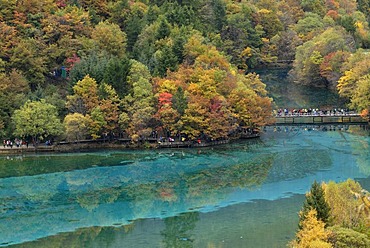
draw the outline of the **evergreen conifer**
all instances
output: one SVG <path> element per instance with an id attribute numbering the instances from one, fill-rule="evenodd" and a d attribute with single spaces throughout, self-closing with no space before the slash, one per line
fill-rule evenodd
<path id="1" fill-rule="evenodd" d="M 299 228 L 302 229 L 302 224 L 305 219 L 307 214 L 311 209 L 315 209 L 317 212 L 317 219 L 322 221 L 325 223 L 325 227 L 329 226 L 330 214 L 330 208 L 328 204 L 325 199 L 325 193 L 321 185 L 315 180 L 311 186 L 310 192 L 307 193 L 306 196 L 303 206 L 303 207 L 299 214 L 300 219 L 299 224 Z"/>

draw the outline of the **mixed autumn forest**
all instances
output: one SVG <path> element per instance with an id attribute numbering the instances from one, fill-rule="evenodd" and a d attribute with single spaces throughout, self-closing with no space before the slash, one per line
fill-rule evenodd
<path id="1" fill-rule="evenodd" d="M 349 108 L 369 117 L 370 105 L 370 2 L 366 0 L 183 0 L 92 0 L 0 0 L 0 136 L 6 139 L 20 138 L 35 142 L 52 139 L 73 141 L 106 137 L 125 137 L 137 141 L 153 135 L 169 137 L 180 136 L 190 140 L 201 138 L 211 140 L 223 139 L 273 122 L 272 113 L 275 106 L 258 74 L 253 69 L 289 65 L 291 80 L 298 84 L 324 88 L 336 92 L 348 102 Z M 369 192 L 363 190 L 358 183 L 350 180 L 339 184 L 331 183 L 319 185 L 315 182 L 307 195 L 301 212 L 299 227 L 295 240 L 289 244 L 293 247 L 369 247 L 369 216 L 370 211 Z"/>
<path id="2" fill-rule="evenodd" d="M 64 140 L 98 139 L 103 135 L 126 136 L 134 140 L 149 136 L 155 132 L 166 136 L 180 134 L 190 139 L 202 137 L 213 139 L 226 138 L 245 128 L 254 128 L 270 123 L 273 103 L 258 75 L 251 72 L 254 68 L 272 66 L 278 64 L 289 64 L 293 67 L 289 75 L 298 83 L 338 91 L 341 96 L 348 99 L 349 107 L 366 115 L 370 105 L 370 56 L 367 51 L 370 46 L 370 3 L 366 0 L 246 0 L 236 1 L 226 0 L 186 1 L 70 0 L 0 0 L 0 135 L 6 138 L 20 137 L 37 140 L 54 137 Z"/>

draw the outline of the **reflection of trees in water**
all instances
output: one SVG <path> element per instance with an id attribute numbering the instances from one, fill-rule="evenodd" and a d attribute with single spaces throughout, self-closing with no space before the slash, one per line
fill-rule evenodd
<path id="1" fill-rule="evenodd" d="M 86 209 L 91 212 L 93 210 L 103 203 L 111 203 L 116 201 L 120 193 L 120 192 L 116 190 L 113 188 L 106 188 L 101 190 L 95 191 L 89 191 L 86 193 L 77 195 L 76 200 L 80 205 L 82 207 Z"/>
<path id="2" fill-rule="evenodd" d="M 203 170 L 193 174 L 188 175 L 185 179 L 187 191 L 187 200 L 190 201 L 195 200 L 200 198 L 204 200 L 203 204 L 209 204 L 213 201 L 217 201 L 219 197 L 218 196 L 219 191 L 227 189 L 231 187 L 247 188 L 251 189 L 260 186 L 266 179 L 272 166 L 273 160 L 273 155 L 265 155 L 267 156 L 257 158 L 253 161 L 251 161 L 226 167 L 221 167 Z"/>
<path id="3" fill-rule="evenodd" d="M 123 165 L 120 163 L 128 164 L 135 160 L 142 160 L 142 157 L 138 154 L 110 154 L 106 155 L 92 154 L 74 154 L 70 156 L 57 155 L 53 156 L 44 155 L 34 156 L 31 155 L 27 156 L 15 156 L 11 155 L 7 156 L 0 156 L 0 178 L 25 176 L 29 176 L 59 172 L 63 172 L 86 169 L 96 166 L 112 166 Z"/>
<path id="4" fill-rule="evenodd" d="M 199 219 L 199 212 L 188 212 L 190 213 L 185 213 L 178 216 L 171 217 L 164 219 L 165 226 L 164 230 L 160 231 L 163 238 L 162 242 L 163 242 L 166 248 L 174 248 L 172 247 L 181 248 L 188 248 L 193 247 L 193 243 L 194 237 L 192 232 L 196 225 L 196 223 Z"/>
<path id="5" fill-rule="evenodd" d="M 370 174 L 370 152 L 369 154 L 370 147 L 370 143 L 365 141 L 361 141 L 363 142 L 360 142 L 356 145 L 353 146 L 354 152 L 355 153 L 360 155 L 356 156 L 356 161 L 358 165 L 361 172 L 367 176 L 369 176 Z"/>
<path id="6" fill-rule="evenodd" d="M 103 188 L 100 185 L 95 188 L 93 180 L 90 182 L 88 191 L 82 191 L 75 196 L 81 207 L 91 210 L 104 203 L 111 203 L 118 200 L 129 202 L 132 211 L 135 217 L 140 217 L 144 216 L 159 205 L 178 203 L 185 199 L 189 205 L 196 204 L 211 204 L 218 201 L 223 192 L 235 187 L 252 189 L 261 185 L 266 179 L 272 166 L 274 160 L 273 155 L 267 155 L 265 154 L 250 161 L 229 166 L 212 168 L 208 168 L 191 173 L 180 173 L 175 177 L 169 178 L 165 181 L 133 184 L 122 186 Z M 86 185 L 75 186 L 73 191 L 78 192 L 78 187 L 86 188 Z"/>
<path id="7" fill-rule="evenodd" d="M 99 243 L 106 247 L 116 247 L 118 244 L 123 246 L 125 237 L 134 230 L 136 221 L 131 224 L 118 227 L 92 227 L 79 229 L 73 232 L 63 233 L 41 239 L 36 241 L 24 243 L 16 246 L 17 247 L 38 248 L 51 247 L 55 248 L 74 247 L 99 247 Z M 199 213 L 195 212 L 191 212 L 164 219 L 165 228 L 160 233 L 163 237 L 162 241 L 165 247 L 179 247 L 177 248 L 193 247 L 193 231 L 199 218 Z"/>
<path id="8" fill-rule="evenodd" d="M 370 136 L 370 126 L 368 125 L 349 125 L 348 132 L 349 133 L 353 134 L 357 136 L 366 137 Z"/>
<path id="9" fill-rule="evenodd" d="M 58 192 L 57 186 L 62 183 L 62 182 L 61 178 L 56 177 L 52 177 L 47 180 L 43 178 L 37 178 L 37 183 L 29 182 L 28 181 L 29 178 L 23 180 L 22 183 L 16 185 L 16 190 L 19 195 L 25 197 L 27 200 L 35 202 L 40 202 L 44 203 L 53 198 Z M 24 203 L 27 201 L 25 200 L 22 202 Z"/>
<path id="10" fill-rule="evenodd" d="M 367 176 L 369 176 L 370 174 L 370 131 L 369 126 L 352 126 L 349 130 L 348 132 L 356 135 L 349 138 L 353 139 L 351 141 L 352 152 L 355 156 L 357 164 L 358 165 L 361 172 Z"/>
<path id="11" fill-rule="evenodd" d="M 71 171 L 71 170 L 82 169 L 88 168 L 92 166 L 92 161 L 98 161 L 98 159 L 90 157 L 86 155 L 81 156 L 77 155 L 75 156 L 26 156 L 21 160 L 6 160 L 5 157 L 0 157 L 0 178 L 20 176 L 30 176 L 49 173 Z"/>
<path id="12" fill-rule="evenodd" d="M 174 202 L 178 200 L 178 196 L 176 190 L 179 186 L 179 182 L 177 181 L 173 182 L 164 182 L 158 187 L 157 188 L 157 193 L 162 200 L 168 202 Z"/>
<path id="13" fill-rule="evenodd" d="M 133 218 L 142 218 L 153 209 L 155 203 L 158 197 L 156 189 L 157 187 L 155 183 L 148 183 L 146 184 L 130 185 L 121 189 L 122 191 L 122 196 L 121 201 L 129 201 L 131 210 L 133 214 Z"/>
<path id="14" fill-rule="evenodd" d="M 82 207 L 91 212 L 102 204 L 118 202 L 129 203 L 129 211 L 133 218 L 141 218 L 151 213 L 160 207 L 180 205 L 183 201 L 190 207 L 198 207 L 215 204 L 233 188 L 245 188 L 252 189 L 261 185 L 265 182 L 294 179 L 303 177 L 310 173 L 331 165 L 330 155 L 325 151 L 301 149 L 276 153 L 257 154 L 245 161 L 233 165 L 217 167 L 213 164 L 189 173 L 186 167 L 175 173 L 164 171 L 162 176 L 157 181 L 149 176 L 148 181 L 132 180 L 128 176 L 120 175 L 111 180 L 109 169 L 105 174 L 68 174 L 65 178 L 65 186 L 60 186 L 62 191 L 51 194 L 48 198 L 52 197 L 55 193 L 60 194 L 68 201 L 74 200 Z M 136 174 L 148 174 L 148 168 L 138 166 Z M 233 155 L 238 156 L 239 152 Z M 45 186 L 46 191 L 49 188 Z"/>
<path id="15" fill-rule="evenodd" d="M 324 150 L 304 149 L 297 149 L 290 151 L 286 151 L 276 154 L 274 165 L 271 170 L 268 178 L 268 182 L 275 182 L 285 180 L 291 180 L 295 179 L 302 178 L 321 169 L 326 169 L 331 167 L 332 163 L 331 157 L 329 152 Z"/>
<path id="16" fill-rule="evenodd" d="M 274 126 L 264 127 L 264 132 L 267 133 L 283 134 L 282 138 L 286 137 L 290 138 L 299 135 L 303 134 L 305 132 L 327 132 L 328 136 L 332 135 L 336 135 L 337 132 L 351 132 L 352 127 L 351 126 L 353 125 L 331 124 L 314 125 L 310 124 L 300 124 L 298 125 L 278 125 Z M 329 132 L 333 132 L 332 134 Z"/>
<path id="17" fill-rule="evenodd" d="M 119 189 L 122 182 L 117 180 L 109 180 L 109 174 L 103 173 L 78 173 L 74 174 L 65 174 L 65 185 L 60 184 L 61 193 L 68 193 L 65 197 L 70 201 L 75 200 L 82 207 L 90 211 L 94 210 L 96 208 L 101 204 L 106 203 L 110 203 L 115 202 L 121 193 Z M 110 187 L 106 186 L 109 185 Z"/>
<path id="18" fill-rule="evenodd" d="M 35 241 L 16 245 L 13 247 L 22 248 L 63 248 L 70 247 L 68 248 L 91 247 L 99 247 L 99 244 L 101 244 L 105 247 L 114 247 L 114 243 L 117 239 L 121 240 L 131 232 L 134 230 L 135 226 L 134 224 L 131 224 L 120 227 L 96 227 L 82 228 L 75 231 L 74 232 L 62 233 Z"/>

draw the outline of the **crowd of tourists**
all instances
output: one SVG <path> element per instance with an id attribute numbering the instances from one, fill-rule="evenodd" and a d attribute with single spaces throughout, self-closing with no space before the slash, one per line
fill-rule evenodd
<path id="1" fill-rule="evenodd" d="M 285 108 L 283 109 L 274 110 L 274 115 L 278 117 L 291 116 L 343 116 L 348 115 L 355 114 L 354 112 L 350 111 L 347 109 L 342 109 L 344 108 L 339 109 L 333 108 L 335 109 L 324 109 L 312 108 L 292 109 Z"/>
<path id="2" fill-rule="evenodd" d="M 9 139 L 4 139 L 3 142 L 3 147 L 5 148 L 9 147 L 7 148 L 13 148 L 13 146 L 20 147 L 24 146 L 28 147 L 28 142 L 21 139 L 15 138 L 17 139 L 13 139 L 15 140 L 13 141 Z"/>

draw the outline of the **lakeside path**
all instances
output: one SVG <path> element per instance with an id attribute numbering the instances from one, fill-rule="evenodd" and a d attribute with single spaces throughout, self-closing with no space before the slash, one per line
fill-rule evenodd
<path id="1" fill-rule="evenodd" d="M 105 142 L 89 140 L 78 143 L 72 142 L 67 143 L 63 142 L 53 145 L 46 145 L 42 144 L 35 147 L 33 145 L 17 147 L 16 146 L 8 147 L 0 146 L 0 155 L 12 154 L 29 153 L 56 152 L 70 152 L 89 151 L 99 149 L 123 149 L 132 148 L 130 149 L 144 148 L 143 144 L 132 144 L 126 140 L 123 142 Z M 187 141 L 185 142 L 181 141 L 173 142 L 157 142 L 158 141 L 149 143 L 150 146 L 145 148 L 159 149 L 157 148 L 182 148 L 186 147 L 191 148 L 196 148 L 212 146 L 220 145 L 229 143 L 230 140 L 225 140 L 208 142 L 204 142 L 199 143 Z M 259 137 L 259 135 L 253 135 L 253 139 Z"/>
<path id="2" fill-rule="evenodd" d="M 53 146 L 39 145 L 37 148 L 32 145 L 29 145 L 28 147 L 25 145 L 24 145 L 20 147 L 12 146 L 14 147 L 7 147 L 1 146 L 0 149 L 0 154 L 9 154 L 18 153 L 29 152 L 46 151 L 44 152 L 51 151 L 49 152 L 55 151 L 55 147 Z"/>

